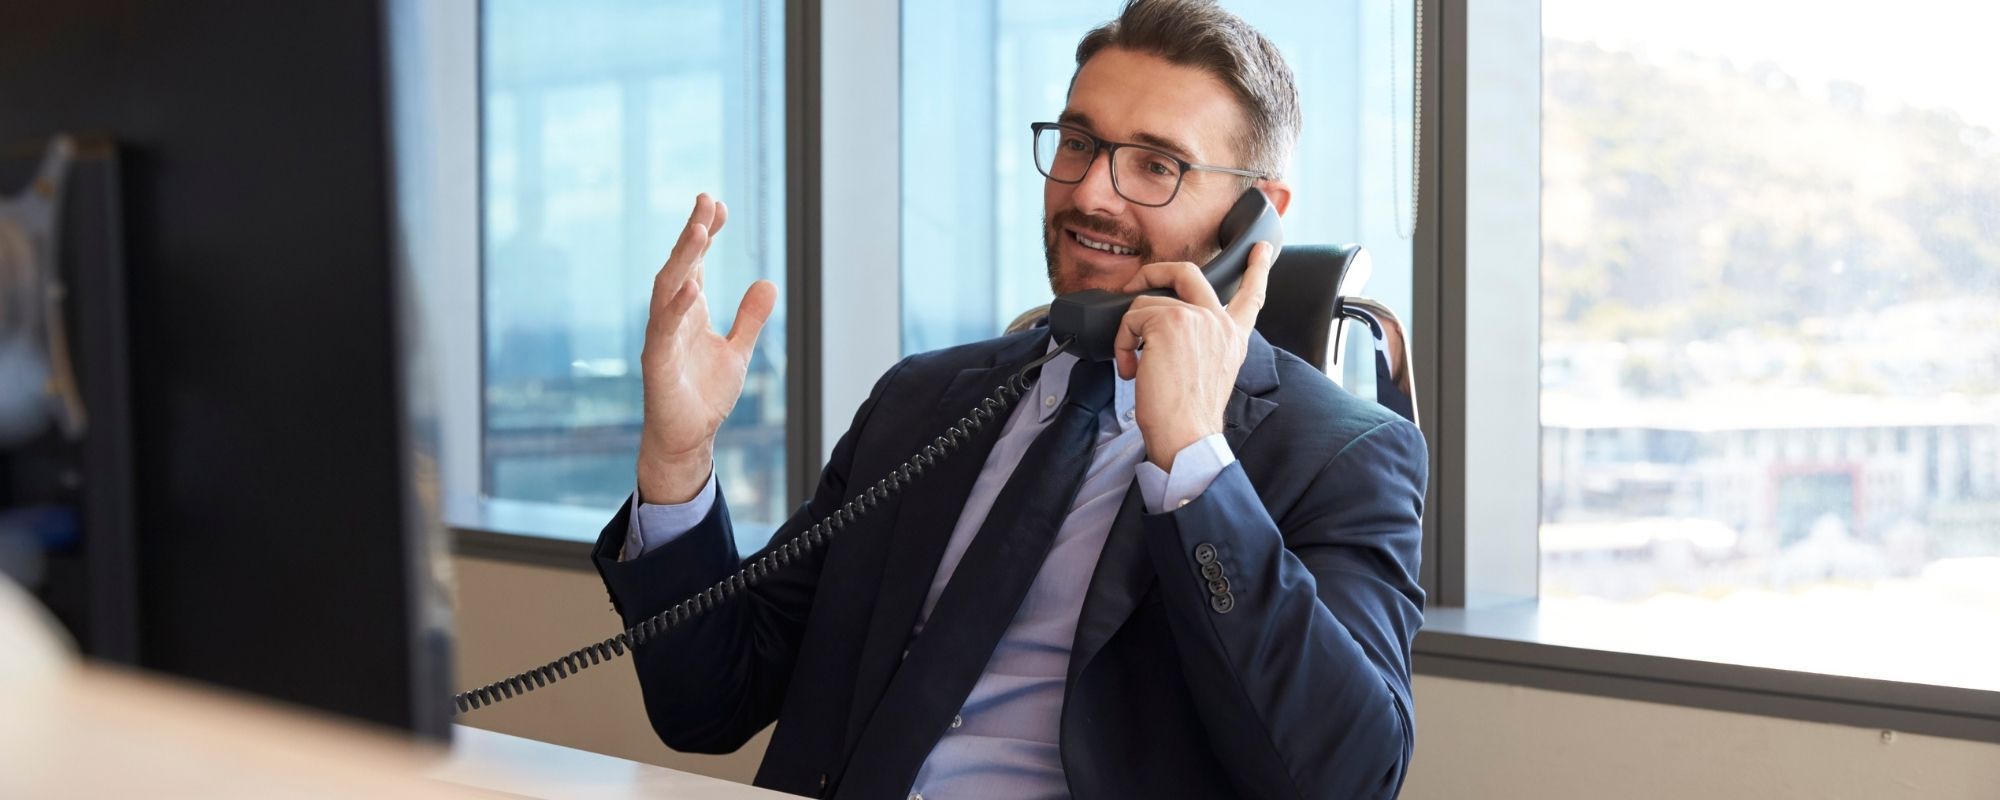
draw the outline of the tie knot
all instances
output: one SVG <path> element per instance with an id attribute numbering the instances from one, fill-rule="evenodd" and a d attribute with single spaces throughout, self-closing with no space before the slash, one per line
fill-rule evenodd
<path id="1" fill-rule="evenodd" d="M 1080 359 L 1071 370 L 1065 403 L 1078 406 L 1089 412 L 1099 412 L 1109 404 L 1113 393 L 1114 378 L 1111 361 L 1095 362 Z"/>

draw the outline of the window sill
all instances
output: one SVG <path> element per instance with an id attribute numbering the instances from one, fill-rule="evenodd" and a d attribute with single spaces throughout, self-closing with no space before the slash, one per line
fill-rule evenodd
<path id="1" fill-rule="evenodd" d="M 2000 691 L 1906 681 L 1855 677 L 1634 652 L 1611 648 L 1575 633 L 1549 633 L 1541 606 L 1531 600 L 1478 608 L 1430 610 L 1414 644 L 1414 670 L 1419 674 L 1783 718 L 2000 743 Z M 482 514 L 453 515 L 454 555 L 584 571 L 591 570 L 589 555 L 593 542 L 574 535 L 574 521 L 550 520 L 539 514 L 489 506 Z"/>
<path id="2" fill-rule="evenodd" d="M 1414 670 L 1421 674 L 1758 715 L 2000 743 L 2000 691 L 1904 681 L 1854 677 L 1608 649 L 1573 630 L 1560 635 L 1549 632 L 1548 612 L 1533 600 L 1488 607 L 1430 610 L 1414 645 Z"/>
<path id="3" fill-rule="evenodd" d="M 454 555 L 587 571 L 591 570 L 590 553 L 598 533 L 610 517 L 610 511 L 492 499 L 468 500 L 449 507 L 446 516 L 451 531 Z"/>

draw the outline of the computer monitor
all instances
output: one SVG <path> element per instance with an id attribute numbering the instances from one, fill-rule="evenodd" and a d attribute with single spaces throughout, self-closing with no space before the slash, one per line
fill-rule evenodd
<path id="1" fill-rule="evenodd" d="M 97 194 L 95 212 L 61 219 L 65 235 L 88 241 L 116 281 L 76 281 L 66 302 L 103 313 L 67 322 L 76 338 L 101 344 L 76 351 L 87 392 L 106 397 L 100 418 L 62 459 L 0 452 L 1 506 L 49 500 L 21 487 L 72 480 L 85 489 L 61 496 L 85 520 L 65 556 L 83 566 L 46 571 L 43 596 L 83 599 L 69 619 L 88 653 L 433 735 L 443 735 L 449 722 L 447 597 L 434 569 L 441 533 L 417 508 L 413 477 L 424 461 L 408 420 L 399 342 L 382 3 L 250 4 L 203 0 L 166 4 L 80 0 L 16 7 L 0 30 L 0 143 L 11 171 L 0 170 L 0 196 L 20 190 L 8 182 L 54 133 L 73 132 L 98 146 L 97 178 L 115 181 L 115 200 Z M 121 469 L 70 469 L 96 450 L 124 452 Z"/>

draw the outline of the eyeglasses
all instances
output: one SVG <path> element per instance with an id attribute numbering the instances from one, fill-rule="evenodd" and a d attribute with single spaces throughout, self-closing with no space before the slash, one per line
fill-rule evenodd
<path id="1" fill-rule="evenodd" d="M 1225 173 L 1253 179 L 1269 178 L 1268 173 L 1193 163 L 1151 146 L 1105 141 L 1080 128 L 1060 123 L 1042 122 L 1030 124 L 1034 137 L 1034 154 L 1037 168 L 1047 179 L 1066 184 L 1082 183 L 1099 151 L 1109 152 L 1110 176 L 1115 191 L 1128 201 L 1141 206 L 1156 207 L 1167 205 L 1175 198 L 1187 172 L 1197 170 Z"/>

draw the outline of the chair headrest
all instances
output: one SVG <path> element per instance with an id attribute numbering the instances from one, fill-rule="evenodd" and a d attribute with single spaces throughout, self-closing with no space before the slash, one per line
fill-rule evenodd
<path id="1" fill-rule="evenodd" d="M 1265 305 L 1258 317 L 1256 328 L 1270 343 L 1293 354 L 1325 371 L 1338 345 L 1334 335 L 1336 297 L 1361 294 L 1372 273 L 1372 262 L 1360 244 L 1340 245 L 1287 245 L 1271 270 Z"/>

